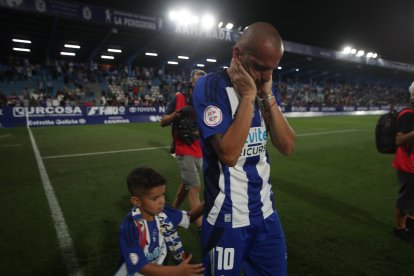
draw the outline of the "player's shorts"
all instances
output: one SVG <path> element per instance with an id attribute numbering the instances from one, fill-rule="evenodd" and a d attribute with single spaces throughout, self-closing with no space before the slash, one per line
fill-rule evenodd
<path id="1" fill-rule="evenodd" d="M 200 178 L 200 172 L 202 168 L 202 158 L 195 158 L 194 156 L 188 155 L 177 155 L 176 157 L 180 170 L 182 180 L 186 189 L 188 189 L 192 187 L 196 187 L 201 185 Z"/>
<path id="2" fill-rule="evenodd" d="M 240 275 L 242 270 L 245 276 L 267 275 L 272 276 L 283 276 L 287 275 L 287 256 L 285 239 L 283 230 L 276 212 L 265 220 L 255 225 L 237 228 L 222 228 L 210 225 L 203 217 L 201 238 L 203 251 L 203 255 L 204 275 L 221 275 L 225 276 L 232 275 Z"/>
<path id="3" fill-rule="evenodd" d="M 400 211 L 401 214 L 406 215 L 414 215 L 414 174 L 405 172 L 398 170 L 397 171 L 397 175 L 399 186 L 399 190 L 396 204 L 396 208 Z"/>

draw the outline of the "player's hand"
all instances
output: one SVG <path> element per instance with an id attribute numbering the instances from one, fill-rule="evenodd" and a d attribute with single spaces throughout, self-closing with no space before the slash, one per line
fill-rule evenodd
<path id="1" fill-rule="evenodd" d="M 271 76 L 269 81 L 265 82 L 261 88 L 258 92 L 258 96 L 262 98 L 266 98 L 265 97 L 272 94 L 272 84 L 273 86 L 272 76 Z"/>
<path id="2" fill-rule="evenodd" d="M 244 68 L 239 60 L 233 57 L 230 66 L 227 71 L 229 74 L 232 83 L 236 92 L 240 94 L 242 97 L 245 96 L 255 97 L 257 92 L 256 87 L 254 80 L 250 75 Z"/>
<path id="3" fill-rule="evenodd" d="M 191 264 L 189 263 L 192 257 L 192 255 L 190 254 L 186 254 L 184 255 L 184 259 L 178 266 L 179 276 L 183 276 L 202 275 L 204 270 L 204 269 L 201 263 L 199 264 Z"/>

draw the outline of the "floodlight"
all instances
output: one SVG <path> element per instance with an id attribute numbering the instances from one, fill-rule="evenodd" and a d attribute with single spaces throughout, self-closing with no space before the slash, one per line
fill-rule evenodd
<path id="1" fill-rule="evenodd" d="M 344 54 L 348 54 L 351 53 L 351 49 L 352 51 L 351 47 L 347 46 L 345 48 L 344 46 L 343 52 Z"/>
<path id="2" fill-rule="evenodd" d="M 30 52 L 31 50 L 27 48 L 23 48 L 15 47 L 12 49 L 15 51 L 26 52 Z"/>
<path id="3" fill-rule="evenodd" d="M 193 24 L 198 24 L 199 22 L 199 17 L 196 15 L 192 15 L 190 19 L 190 23 Z"/>
<path id="4" fill-rule="evenodd" d="M 211 27 L 214 26 L 215 21 L 214 17 L 208 14 L 207 14 L 202 17 L 201 22 L 202 28 L 207 29 L 213 28 Z"/>
<path id="5" fill-rule="evenodd" d="M 80 45 L 68 44 L 64 44 L 64 47 L 69 48 L 79 49 L 80 47 Z"/>
<path id="6" fill-rule="evenodd" d="M 225 28 L 229 30 L 231 30 L 233 27 L 234 26 L 233 23 L 227 23 Z"/>
<path id="7" fill-rule="evenodd" d="M 203 64 L 199 64 L 201 63 L 197 64 L 197 67 L 205 67 L 205 65 Z"/>
<path id="8" fill-rule="evenodd" d="M 176 61 L 169 61 L 166 63 L 173 65 L 178 65 L 178 62 Z"/>
<path id="9" fill-rule="evenodd" d="M 60 52 L 61 55 L 68 56 L 75 56 L 76 54 L 72 52 L 62 52 L 64 51 Z"/>
<path id="10" fill-rule="evenodd" d="M 356 57 L 360 57 L 364 55 L 364 51 L 363 50 L 359 50 L 356 55 L 358 56 Z"/>
<path id="11" fill-rule="evenodd" d="M 107 50 L 108 52 L 121 53 L 122 51 L 123 50 L 117 49 L 108 48 Z"/>
<path id="12" fill-rule="evenodd" d="M 30 40 L 18 39 L 12 39 L 13 42 L 22 43 L 30 44 L 32 42 Z"/>
<path id="13" fill-rule="evenodd" d="M 176 19 L 176 21 L 180 24 L 185 25 L 189 25 L 187 24 L 193 23 L 194 17 L 191 13 L 191 12 L 185 9 L 182 9 L 177 15 L 179 16 Z"/>
<path id="14" fill-rule="evenodd" d="M 114 59 L 114 56 L 105 55 L 101 55 L 101 58 L 104 59 Z"/>
<path id="15" fill-rule="evenodd" d="M 146 52 L 145 55 L 150 56 L 158 56 L 158 54 L 154 52 Z"/>
<path id="16" fill-rule="evenodd" d="M 207 62 L 211 62 L 214 63 L 218 61 L 215 59 L 207 58 L 206 60 Z"/>
<path id="17" fill-rule="evenodd" d="M 178 13 L 174 10 L 173 10 L 169 12 L 169 18 L 173 21 L 175 21 L 178 17 Z"/>

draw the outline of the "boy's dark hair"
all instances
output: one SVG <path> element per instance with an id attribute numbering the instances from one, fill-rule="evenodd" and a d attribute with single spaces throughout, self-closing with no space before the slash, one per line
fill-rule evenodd
<path id="1" fill-rule="evenodd" d="M 132 170 L 129 174 L 127 178 L 127 183 L 129 191 L 131 196 L 141 196 L 145 194 L 149 190 L 155 187 L 161 186 L 166 184 L 166 179 L 159 173 L 155 170 L 151 168 L 147 167 L 139 167 Z"/>

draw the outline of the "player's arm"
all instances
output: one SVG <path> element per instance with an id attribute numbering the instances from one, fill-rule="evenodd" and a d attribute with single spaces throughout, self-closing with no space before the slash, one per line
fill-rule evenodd
<path id="1" fill-rule="evenodd" d="M 190 221 L 191 222 L 193 222 L 201 216 L 204 208 L 204 203 L 205 202 L 201 203 L 197 206 L 193 208 L 189 211 Z"/>
<path id="2" fill-rule="evenodd" d="M 225 133 L 214 134 L 210 139 L 210 142 L 221 161 L 230 166 L 236 165 L 250 129 L 254 110 L 254 103 L 256 95 L 256 90 L 254 81 L 246 71 L 237 59 L 233 58 L 230 67 L 228 68 L 228 72 L 235 90 L 241 97 L 235 117 L 233 121 Z"/>
<path id="3" fill-rule="evenodd" d="M 295 133 L 282 113 L 279 107 L 275 97 L 272 93 L 271 86 L 272 88 L 272 78 L 264 86 L 260 94 L 262 99 L 261 102 L 262 109 L 265 119 L 270 135 L 271 141 L 273 145 L 281 154 L 286 155 L 290 155 L 294 151 L 296 134 Z"/>
<path id="4" fill-rule="evenodd" d="M 202 275 L 204 270 L 202 264 L 190 264 L 189 262 L 193 256 L 191 254 L 182 261 L 179 265 L 173 266 L 165 266 L 154 264 L 148 264 L 143 267 L 140 271 L 140 273 L 149 276 L 173 276 L 171 275 L 183 276 Z"/>

